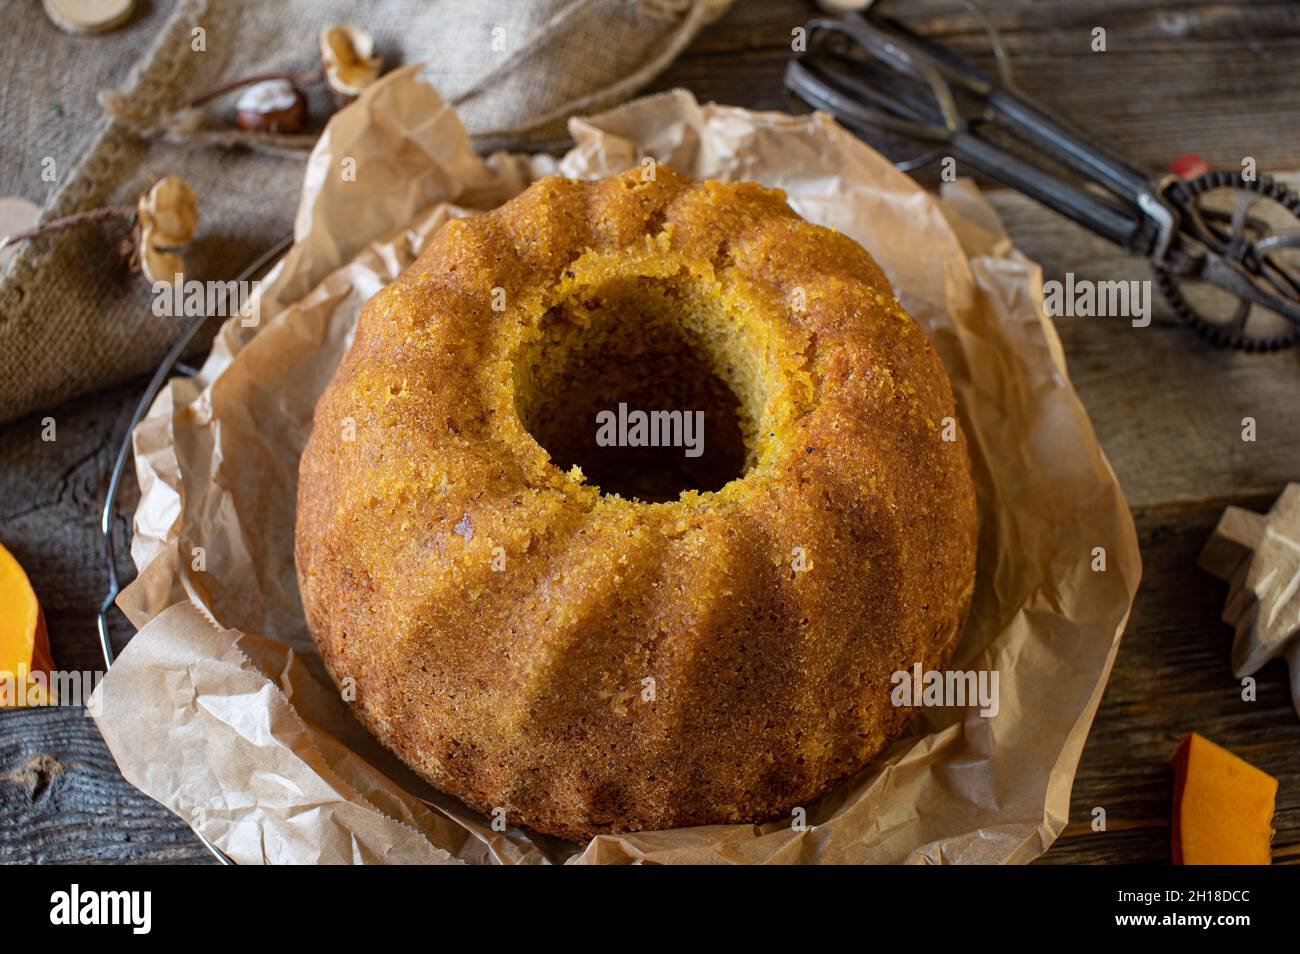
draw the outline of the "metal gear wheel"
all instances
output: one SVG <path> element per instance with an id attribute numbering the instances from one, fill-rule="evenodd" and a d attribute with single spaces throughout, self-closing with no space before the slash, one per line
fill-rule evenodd
<path id="1" fill-rule="evenodd" d="M 1272 292 L 1300 301 L 1300 195 L 1268 176 L 1249 178 L 1238 172 L 1214 171 L 1170 187 L 1170 198 L 1191 214 L 1198 237 L 1212 251 L 1241 264 L 1256 282 L 1269 285 Z M 1196 281 L 1159 265 L 1153 265 L 1156 283 L 1179 317 L 1215 345 L 1250 352 L 1272 352 L 1300 343 L 1300 324 L 1259 304 L 1236 298 L 1237 308 L 1218 320 L 1200 313 L 1187 299 L 1181 284 Z M 1250 216 L 1250 208 L 1266 198 L 1287 211 L 1296 221 L 1297 231 L 1277 233 L 1269 222 Z M 1230 212 L 1204 204 L 1207 194 L 1233 189 L 1238 193 L 1236 205 Z M 1293 250 L 1295 256 L 1290 267 L 1276 260 L 1277 253 L 1285 249 Z"/>

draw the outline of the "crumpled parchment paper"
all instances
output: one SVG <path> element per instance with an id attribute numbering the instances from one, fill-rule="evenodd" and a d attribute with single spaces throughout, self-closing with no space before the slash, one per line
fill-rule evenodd
<path id="1" fill-rule="evenodd" d="M 258 325 L 229 320 L 197 377 L 171 381 L 133 436 L 141 491 L 132 552 L 140 573 L 118 602 L 138 631 L 99 688 L 98 723 L 126 779 L 186 819 L 237 862 L 736 862 L 1026 862 L 1045 851 L 1066 824 L 1074 770 L 1114 658 L 1141 572 L 1135 532 L 1124 498 L 1067 376 L 1058 340 L 1043 311 L 1040 269 L 1014 250 L 991 209 L 970 183 L 951 184 L 940 202 L 823 114 L 800 117 L 698 103 L 683 90 L 644 99 L 570 125 L 577 145 L 564 157 L 476 156 L 455 114 L 413 66 L 395 71 L 334 118 L 308 164 L 292 248 L 262 285 Z M 784 821 L 598 837 L 583 847 L 519 830 L 493 832 L 485 819 L 417 779 L 359 727 L 324 673 L 301 613 L 292 558 L 297 461 L 308 435 L 314 404 L 347 347 L 362 303 L 401 272 L 445 220 L 498 205 L 544 173 L 593 178 L 624 170 L 648 155 L 696 178 L 747 179 L 782 188 L 799 214 L 859 240 L 883 266 L 906 308 L 929 333 L 952 379 L 974 463 L 982 519 L 975 602 L 953 668 L 998 670 L 1000 711 L 987 719 L 974 708 L 923 709 L 909 734 L 865 770 L 809 809 L 806 831 Z M 1105 570 L 1094 570 L 1097 548 L 1105 549 Z M 356 181 L 339 174 L 349 161 Z"/>

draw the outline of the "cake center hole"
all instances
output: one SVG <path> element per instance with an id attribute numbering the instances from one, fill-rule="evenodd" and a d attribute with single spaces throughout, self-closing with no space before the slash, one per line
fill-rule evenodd
<path id="1" fill-rule="evenodd" d="M 751 462 L 754 425 L 762 400 L 744 373 L 750 366 L 735 322 L 726 321 L 719 303 L 710 301 L 688 282 L 634 277 L 583 288 L 542 315 L 536 337 L 514 361 L 519 413 L 526 428 L 562 470 L 579 465 L 588 481 L 606 493 L 647 502 L 671 501 L 687 490 L 714 491 L 744 474 Z"/>

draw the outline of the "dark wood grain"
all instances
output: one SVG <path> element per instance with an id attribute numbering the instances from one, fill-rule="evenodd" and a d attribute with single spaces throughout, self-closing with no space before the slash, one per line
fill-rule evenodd
<path id="1" fill-rule="evenodd" d="M 1067 356 L 1070 376 L 1087 409 L 1132 508 L 1143 508 L 1180 502 L 1227 501 L 1238 497 L 1275 496 L 1289 480 L 1300 480 L 1300 348 L 1265 356 L 1206 347 L 1175 317 L 1157 291 L 1152 292 L 1154 319 L 1149 327 L 1135 329 L 1126 319 L 1058 318 L 1055 323 Z M 1078 279 L 1150 280 L 1150 270 L 1145 261 L 1125 253 L 1018 194 L 998 189 L 989 196 L 1018 248 L 1041 265 L 1048 280 L 1072 271 Z M 1242 441 L 1243 418 L 1256 420 L 1256 441 Z"/>
<path id="2" fill-rule="evenodd" d="M 96 626 L 96 612 L 106 592 L 108 573 L 99 522 L 106 485 L 113 461 L 145 382 L 139 381 L 17 420 L 0 429 L 0 540 L 25 567 L 42 602 L 55 659 L 62 669 L 103 671 Z M 79 707 L 0 711 L 0 862 L 211 862 L 211 855 L 178 818 L 124 781 L 94 724 Z M 113 525 L 118 572 L 127 580 L 135 574 L 129 558 L 129 517 L 139 493 L 133 475 L 124 483 L 122 506 Z M 120 647 L 133 630 L 116 609 L 111 614 L 113 636 Z M 42 440 L 46 418 L 54 418 L 55 441 Z"/>
<path id="3" fill-rule="evenodd" d="M 1263 510 L 1288 480 L 1300 479 L 1300 351 L 1260 358 L 1208 349 L 1160 306 L 1151 328 L 1098 319 L 1062 319 L 1057 322 L 1075 383 L 1135 512 L 1145 566 L 1143 583 L 1076 780 L 1068 829 L 1042 862 L 1168 862 L 1169 758 L 1182 735 L 1193 728 L 1242 755 L 1280 779 L 1275 860 L 1300 863 L 1300 723 L 1290 705 L 1281 663 L 1260 673 L 1258 701 L 1245 703 L 1227 665 L 1231 633 L 1218 619 L 1227 587 L 1197 569 L 1194 560 L 1224 506 L 1233 503 Z M 1021 85 L 1113 147 L 1156 169 L 1191 150 L 1226 168 L 1252 155 L 1263 171 L 1300 170 L 1294 65 L 1300 58 L 1300 6 L 1288 3 L 1153 3 L 1140 0 L 1016 0 L 983 3 L 1012 53 Z M 0 538 L 26 566 L 45 605 L 55 656 L 66 669 L 98 665 L 94 617 L 106 580 L 98 527 L 100 499 L 113 454 L 144 381 L 135 383 L 0 427 Z M 92 722 L 75 709 L 0 712 L 0 861 L 209 861 L 208 853 L 179 820 L 121 779 Z M 699 97 L 758 108 L 791 109 L 780 83 L 793 29 L 814 14 L 811 6 L 796 0 L 743 0 L 705 32 L 652 88 L 688 87 Z M 1047 277 L 1146 278 L 1146 266 L 1017 195 L 995 190 L 989 195 L 1020 249 L 1042 264 Z M 904 20 L 988 65 L 987 45 L 956 2 L 917 0 L 893 6 Z M 120 516 L 114 526 L 121 573 L 130 574 L 128 523 Z M 1108 53 L 1092 54 L 1087 44 L 1094 25 L 1107 28 Z M 1240 441 L 1241 417 L 1257 418 L 1260 438 L 1251 445 Z M 58 441 L 40 441 L 41 419 L 48 414 L 58 421 Z M 1095 807 L 1106 809 L 1106 831 L 1090 828 Z M 116 638 L 129 638 L 129 626 L 115 615 Z"/>
<path id="4" fill-rule="evenodd" d="M 1300 132 L 1295 121 L 1294 64 L 1300 60 L 1300 7 L 1291 2 L 1181 3 L 1116 0 L 987 0 L 980 4 L 1000 34 L 1013 62 L 1017 84 L 1031 96 L 1059 111 L 1107 146 L 1157 170 L 1181 154 L 1195 151 L 1215 166 L 1238 168 L 1243 156 L 1255 157 L 1261 169 L 1300 169 Z M 803 111 L 782 89 L 782 75 L 791 50 L 791 31 L 816 15 L 812 5 L 798 0 L 739 2 L 730 15 L 709 27 L 652 88 L 687 87 L 700 99 L 784 111 Z M 991 70 L 994 62 L 985 35 L 954 0 L 913 0 L 886 5 L 890 14 Z M 1094 27 L 1106 29 L 1107 52 L 1092 53 L 1090 42 Z M 932 169 L 918 175 L 930 185 L 937 180 Z"/>
<path id="5" fill-rule="evenodd" d="M 5 712 L 0 726 L 0 860 L 16 863 L 142 863 L 209 862 L 213 860 L 187 827 L 168 810 L 128 785 L 121 777 L 94 724 L 80 708 L 68 707 Z"/>
<path id="6" fill-rule="evenodd" d="M 1279 779 L 1274 863 L 1300 863 L 1300 722 L 1291 704 L 1285 664 L 1278 660 L 1257 674 L 1257 700 L 1243 702 L 1241 683 L 1231 674 L 1227 658 L 1233 633 L 1218 619 L 1228 587 L 1195 567 L 1197 555 L 1219 518 L 1221 506 L 1174 506 L 1139 510 L 1135 514 L 1144 561 L 1144 577 L 1118 657 L 1076 777 L 1068 828 L 1042 861 L 1049 863 L 1094 862 L 1165 862 L 1169 861 L 1172 775 L 1168 762 L 1182 737 L 1193 730 L 1226 747 Z M 1092 830 L 1093 808 L 1106 809 L 1106 831 Z M 1239 499 L 1237 504 L 1264 511 L 1272 498 Z"/>

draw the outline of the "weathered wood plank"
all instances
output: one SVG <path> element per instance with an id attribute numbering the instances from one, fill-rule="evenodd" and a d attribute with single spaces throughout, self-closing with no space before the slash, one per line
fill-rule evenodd
<path id="1" fill-rule="evenodd" d="M 55 659 L 68 669 L 102 668 L 94 617 L 106 591 L 108 575 L 99 521 L 109 474 L 131 414 L 144 389 L 145 381 L 134 381 L 97 395 L 72 401 L 46 412 L 37 412 L 0 428 L 0 540 L 17 558 L 29 574 L 45 612 Z M 139 496 L 133 467 L 124 480 L 114 532 L 118 572 L 125 581 L 135 576 L 129 556 L 130 518 Z M 45 441 L 46 421 L 53 420 L 54 440 Z M 115 614 L 125 634 L 130 635 L 124 620 Z"/>
<path id="2" fill-rule="evenodd" d="M 117 449 L 145 382 L 135 382 L 0 426 L 0 540 L 24 565 L 43 605 L 55 660 L 63 670 L 103 670 L 94 616 L 107 588 L 107 572 L 99 526 L 103 495 Z M 92 721 L 77 707 L 0 711 L 0 862 L 166 862 L 212 860 L 183 822 L 123 780 Z M 135 574 L 129 559 L 129 520 L 139 494 L 132 471 L 123 488 L 121 509 L 113 527 L 119 572 L 127 580 Z M 130 636 L 131 626 L 114 610 L 113 632 L 119 646 Z M 54 419 L 54 441 L 42 440 L 46 417 Z"/>
<path id="3" fill-rule="evenodd" d="M 1054 321 L 1063 341 L 1071 376 L 1132 507 L 1171 503 L 1279 493 L 1287 481 L 1300 479 L 1300 348 L 1270 355 L 1252 355 L 1209 347 L 1179 320 L 1153 288 L 1154 317 L 1149 328 L 1135 328 L 1123 318 L 1059 318 Z M 1062 279 L 1067 271 L 1089 280 L 1150 280 L 1146 260 L 1131 256 L 1018 194 L 998 189 L 988 194 L 1019 249 L 1042 265 L 1045 279 Z M 1243 418 L 1256 419 L 1256 441 L 1242 441 Z"/>
<path id="4" fill-rule="evenodd" d="M 1195 567 L 1196 558 L 1218 519 L 1220 506 L 1153 508 L 1136 514 L 1144 562 L 1144 579 L 1103 702 L 1082 757 L 1074 787 L 1069 827 L 1043 861 L 1050 863 L 1091 862 L 1169 862 L 1169 822 L 1172 799 L 1172 775 L 1168 762 L 1181 738 L 1194 730 L 1228 748 L 1279 779 L 1274 863 L 1300 863 L 1300 722 L 1291 706 L 1285 664 L 1279 660 L 1258 673 L 1256 702 L 1242 701 L 1242 688 L 1229 669 L 1230 628 L 1218 620 L 1228 587 Z M 1093 808 L 1105 808 L 1107 831 L 1092 831 Z M 1252 500 L 1253 509 L 1266 510 L 1270 498 Z"/>
<path id="5" fill-rule="evenodd" d="M 121 777 L 93 722 L 77 707 L 0 712 L 0 863 L 211 862 L 213 858 L 182 822 L 163 807 L 134 789 Z"/>
<path id="6" fill-rule="evenodd" d="M 1145 3 L 1140 0 L 1021 0 L 990 2 L 981 3 L 1011 56 L 1018 85 L 1110 147 L 1158 171 L 1182 153 L 1197 152 L 1217 167 L 1238 167 L 1244 155 L 1256 158 L 1261 169 L 1300 169 L 1300 131 L 1296 124 L 1294 65 L 1300 58 L 1300 9 L 1290 3 Z M 787 1 L 739 3 L 731 14 L 709 27 L 651 88 L 658 90 L 681 86 L 692 90 L 699 99 L 776 110 L 798 109 L 782 88 L 782 74 L 790 55 L 791 31 L 816 15 L 808 3 Z M 986 38 L 959 4 L 945 0 L 889 4 L 886 11 L 921 33 L 941 40 L 987 69 L 994 68 Z M 1106 28 L 1107 52 L 1094 54 L 1090 47 L 1093 27 Z M 928 185 L 937 180 L 931 170 L 919 175 Z"/>

